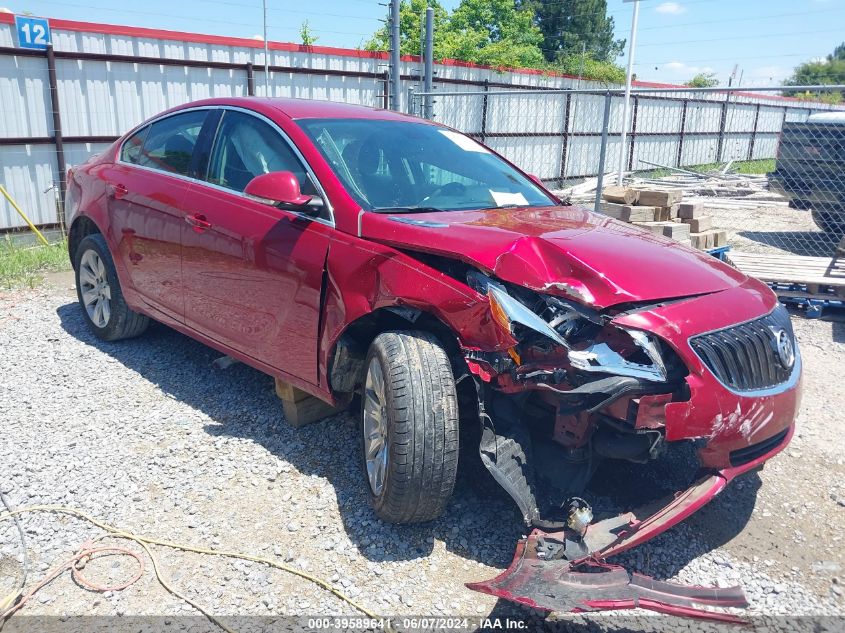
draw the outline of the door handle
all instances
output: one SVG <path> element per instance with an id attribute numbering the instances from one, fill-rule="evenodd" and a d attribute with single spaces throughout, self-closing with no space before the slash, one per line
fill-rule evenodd
<path id="1" fill-rule="evenodd" d="M 211 224 L 203 214 L 199 213 L 195 213 L 184 217 L 186 223 L 192 226 L 194 232 L 201 233 L 212 226 Z"/>
<path id="2" fill-rule="evenodd" d="M 128 193 L 128 189 L 125 185 L 118 183 L 120 184 L 115 184 L 109 185 L 110 192 L 112 197 L 116 199 L 121 199 L 125 197 Z"/>

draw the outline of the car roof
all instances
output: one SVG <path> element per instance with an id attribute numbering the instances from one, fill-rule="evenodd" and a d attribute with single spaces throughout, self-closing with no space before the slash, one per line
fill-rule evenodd
<path id="1" fill-rule="evenodd" d="M 185 104 L 175 109 L 200 106 L 226 105 L 242 107 L 269 115 L 273 112 L 281 113 L 291 119 L 332 118 L 348 118 L 415 121 L 414 122 L 428 123 L 427 121 L 401 113 L 374 107 L 315 100 L 290 98 L 242 97 L 232 97 L 228 98 L 214 98 Z"/>

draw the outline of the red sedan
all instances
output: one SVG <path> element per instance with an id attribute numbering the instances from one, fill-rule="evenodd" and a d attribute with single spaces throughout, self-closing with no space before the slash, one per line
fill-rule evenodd
<path id="1" fill-rule="evenodd" d="M 70 174 L 66 210 L 80 305 L 93 332 L 106 341 L 138 336 L 153 318 L 336 407 L 360 401 L 362 467 L 376 513 L 385 520 L 403 523 L 431 520 L 443 512 L 455 484 L 460 426 L 473 430 L 484 465 L 518 505 L 527 526 L 538 528 L 522 546 L 519 562 L 559 562 L 576 571 L 587 559 L 599 560 L 666 530 L 708 501 L 735 475 L 757 466 L 789 443 L 799 402 L 801 363 L 787 312 L 767 287 L 712 257 L 662 237 L 561 202 L 534 179 L 485 146 L 447 127 L 389 111 L 305 100 L 232 98 L 201 101 L 174 108 L 140 125 Z M 650 461 L 692 443 L 701 465 L 687 489 L 650 518 L 631 514 L 596 523 L 582 493 L 601 460 Z M 553 610 L 573 606 L 546 589 L 531 595 L 524 565 L 476 588 Z M 621 599 L 577 603 L 574 608 L 607 608 Z M 649 599 L 632 582 L 624 586 L 641 604 Z"/>

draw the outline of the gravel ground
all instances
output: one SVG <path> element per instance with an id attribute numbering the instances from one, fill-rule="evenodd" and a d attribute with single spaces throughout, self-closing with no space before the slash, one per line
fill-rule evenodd
<path id="1" fill-rule="evenodd" d="M 165 327 L 155 325 L 139 340 L 103 344 L 87 332 L 66 277 L 51 286 L 0 294 L 0 417 L 4 421 L 2 487 L 15 505 L 58 504 L 76 507 L 112 524 L 167 539 L 269 557 L 320 576 L 374 612 L 391 615 L 448 615 L 529 614 L 464 588 L 464 583 L 493 577 L 508 564 L 523 528 L 507 497 L 478 493 L 463 472 L 446 516 L 427 525 L 403 527 L 381 523 L 368 507 L 360 468 L 355 419 L 346 413 L 296 431 L 285 424 L 270 378 L 240 363 L 222 371 L 211 366 L 218 353 Z M 630 569 L 686 583 L 745 586 L 752 614 L 844 615 L 845 426 L 840 418 L 845 406 L 845 323 L 793 318 L 805 360 L 804 403 L 793 445 L 761 471 L 743 476 L 691 520 L 620 558 Z M 309 582 L 259 564 L 156 548 L 166 576 L 182 591 L 218 615 L 357 614 L 352 607 Z M 24 611 L 31 615 L 189 615 L 197 612 L 162 589 L 148 570 L 136 585 L 105 595 L 84 590 L 64 574 L 40 592 Z M 77 519 L 44 514 L 23 515 L 33 580 L 102 531 Z M 17 539 L 10 522 L 0 523 L 0 596 L 12 586 L 17 561 Z M 94 581 L 119 580 L 131 572 L 131 563 L 123 559 L 96 561 L 85 570 Z M 576 620 L 604 626 L 606 615 Z"/>
<path id="2" fill-rule="evenodd" d="M 733 204 L 728 200 L 712 197 L 695 198 L 704 204 L 708 215 L 713 216 L 713 228 L 728 230 L 728 242 L 734 250 L 751 253 L 792 254 L 817 257 L 831 257 L 834 253 L 839 240 L 830 234 L 824 233 L 816 227 L 809 210 L 794 209 L 785 205 L 786 199 L 772 192 L 762 192 L 743 199 L 744 207 Z"/>

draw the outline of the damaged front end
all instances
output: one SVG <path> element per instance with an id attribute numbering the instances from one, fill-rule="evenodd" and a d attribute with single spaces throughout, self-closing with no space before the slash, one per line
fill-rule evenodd
<path id="1" fill-rule="evenodd" d="M 656 458 L 666 449 L 661 404 L 688 399 L 684 378 L 688 372 L 678 356 L 648 332 L 614 325 L 612 313 L 603 313 L 569 300 L 500 282 L 475 271 L 468 272 L 468 285 L 489 298 L 491 316 L 517 343 L 503 352 L 464 351 L 466 364 L 476 383 L 481 433 L 480 456 L 488 470 L 516 502 L 528 527 L 559 528 L 567 523 L 565 501 L 583 491 L 602 459 L 621 459 L 642 464 Z"/>
<path id="2" fill-rule="evenodd" d="M 677 524 L 712 499 L 734 476 L 757 466 L 784 447 L 790 440 L 797 396 L 793 393 L 777 416 L 772 413 L 779 406 L 761 389 L 739 393 L 718 382 L 692 353 L 689 344 L 677 326 L 673 338 L 658 327 L 679 304 L 700 302 L 690 297 L 599 310 L 563 296 L 540 293 L 469 270 L 466 283 L 489 300 L 491 318 L 510 335 L 515 345 L 498 352 L 464 349 L 464 359 L 475 384 L 481 428 L 480 460 L 516 503 L 531 534 L 519 544 L 512 566 L 495 579 L 469 585 L 473 589 L 550 612 L 582 611 L 640 607 L 669 613 L 731 621 L 736 617 L 701 608 L 746 606 L 743 590 L 688 587 L 657 581 L 604 562 L 606 558 L 647 540 Z M 593 522 L 592 507 L 581 497 L 602 460 L 621 460 L 641 464 L 655 461 L 681 445 L 695 449 L 696 458 L 678 488 L 662 502 L 651 500 L 645 509 Z M 716 411 L 736 411 L 737 419 L 726 425 L 718 412 L 706 423 L 695 419 L 694 397 L 702 398 L 709 388 L 712 403 L 700 407 L 702 417 Z M 749 416 L 766 420 L 753 431 L 740 429 Z M 793 388 L 801 367 L 790 369 Z M 767 361 L 757 349 L 759 371 Z M 726 337 L 728 351 L 738 344 Z"/>

